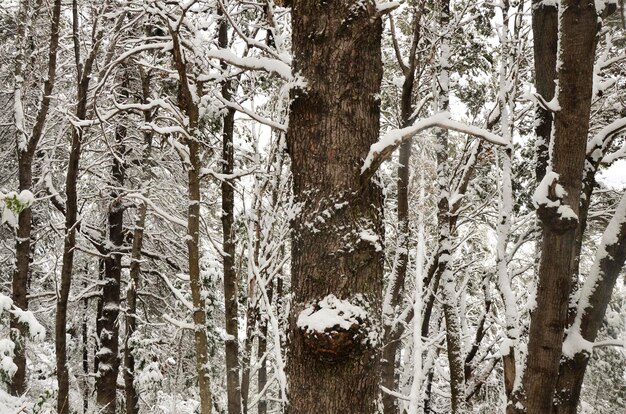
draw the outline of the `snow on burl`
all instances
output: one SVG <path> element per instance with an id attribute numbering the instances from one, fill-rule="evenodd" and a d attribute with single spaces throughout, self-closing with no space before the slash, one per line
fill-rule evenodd
<path id="1" fill-rule="evenodd" d="M 322 333 L 337 328 L 348 330 L 354 325 L 358 325 L 360 320 L 364 320 L 368 313 L 361 307 L 354 305 L 347 301 L 336 298 L 332 293 L 325 297 L 314 305 L 305 308 L 299 315 L 297 322 L 298 327 L 309 332 L 318 332 Z"/>

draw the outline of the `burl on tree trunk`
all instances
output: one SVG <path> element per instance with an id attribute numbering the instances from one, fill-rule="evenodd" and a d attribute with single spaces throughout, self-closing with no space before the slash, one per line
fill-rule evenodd
<path id="1" fill-rule="evenodd" d="M 379 394 L 380 370 L 381 301 L 383 280 L 382 223 L 382 191 L 372 180 L 361 184 L 360 175 L 361 165 L 371 145 L 378 140 L 380 107 L 379 91 L 382 74 L 380 47 L 382 24 L 374 2 L 302 0 L 292 4 L 294 74 L 304 77 L 307 85 L 294 91 L 287 140 L 292 162 L 293 190 L 302 210 L 293 223 L 292 268 L 293 303 L 289 319 L 290 336 L 289 341 L 288 385 L 290 413 L 374 413 Z M 333 315 L 336 324 L 322 324 L 324 314 Z"/>

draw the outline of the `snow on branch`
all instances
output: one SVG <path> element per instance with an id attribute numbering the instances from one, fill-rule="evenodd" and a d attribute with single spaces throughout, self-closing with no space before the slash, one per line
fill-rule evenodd
<path id="1" fill-rule="evenodd" d="M 286 80 L 293 80 L 293 77 L 291 73 L 291 67 L 283 61 L 276 59 L 260 57 L 240 57 L 227 50 L 211 50 L 206 53 L 206 57 L 212 59 L 218 59 L 230 64 L 244 69 L 255 70 L 262 70 L 277 75 Z"/>
<path id="2" fill-rule="evenodd" d="M 572 326 L 568 329 L 567 336 L 563 344 L 563 354 L 570 358 L 581 352 L 591 353 L 596 332 L 589 332 L 590 326 L 589 319 L 596 317 L 603 304 L 602 291 L 612 291 L 615 281 L 616 275 L 606 271 L 616 263 L 620 269 L 624 263 L 619 263 L 621 254 L 618 250 L 622 249 L 626 240 L 626 193 L 621 199 L 612 218 L 607 226 L 597 250 L 595 259 L 588 276 L 581 289 L 575 318 Z"/>
<path id="3" fill-rule="evenodd" d="M 125 196 L 130 199 L 136 199 L 140 200 L 148 205 L 155 213 L 155 214 L 172 223 L 180 226 L 187 229 L 187 221 L 180 218 L 172 215 L 166 212 L 160 208 L 151 200 L 143 195 L 139 193 L 130 193 Z"/>
<path id="4" fill-rule="evenodd" d="M 265 118 L 259 115 L 254 111 L 246 108 L 232 101 L 226 99 L 218 93 L 215 93 L 214 96 L 227 107 L 237 111 L 248 116 L 252 119 L 260 123 L 282 132 L 286 132 L 287 128 L 284 124 L 276 122 L 270 119 Z"/>
<path id="5" fill-rule="evenodd" d="M 420 132 L 426 129 L 437 127 L 468 134 L 481 138 L 493 144 L 507 146 L 511 143 L 500 136 L 488 131 L 488 130 L 453 120 L 448 112 L 442 112 L 418 121 L 411 126 L 399 129 L 394 129 L 388 132 L 376 143 L 372 145 L 361 169 L 361 176 L 364 181 L 370 178 L 384 161 L 390 157 L 394 150 L 400 146 L 405 141 L 411 139 Z"/>
<path id="6" fill-rule="evenodd" d="M 626 130 L 626 117 L 614 121 L 602 128 L 587 144 L 587 156 L 591 157 L 596 161 L 602 158 L 613 139 L 616 135 Z"/>

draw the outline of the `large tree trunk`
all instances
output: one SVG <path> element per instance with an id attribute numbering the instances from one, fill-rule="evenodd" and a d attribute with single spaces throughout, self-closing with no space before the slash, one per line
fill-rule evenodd
<path id="1" fill-rule="evenodd" d="M 366 414 L 376 412 L 380 380 L 380 343 L 367 337 L 380 329 L 383 261 L 382 193 L 378 185 L 370 181 L 362 183 L 360 177 L 362 161 L 378 138 L 380 109 L 378 96 L 382 74 L 380 47 L 382 24 L 373 1 L 353 1 L 323 2 L 305 0 L 294 3 L 292 12 L 294 72 L 306 78 L 307 88 L 296 91 L 292 105 L 287 140 L 292 161 L 293 185 L 296 201 L 303 206 L 295 222 L 292 243 L 292 277 L 293 299 L 289 319 L 290 334 L 288 372 L 290 413 L 321 413 Z M 325 306 L 333 313 L 331 302 L 347 308 L 347 301 L 366 312 L 356 311 L 362 316 L 346 319 L 343 327 L 313 328 L 306 324 L 315 320 L 317 306 Z"/>
<path id="2" fill-rule="evenodd" d="M 566 324 L 570 282 L 574 262 L 577 219 L 560 213 L 564 210 L 578 214 L 590 113 L 597 18 L 594 3 L 587 0 L 563 0 L 559 13 L 559 29 L 560 45 L 558 58 L 561 63 L 558 70 L 559 86 L 557 93 L 560 109 L 554 116 L 554 140 L 547 173 L 539 187 L 537 195 L 545 195 L 544 200 L 539 200 L 538 212 L 543 224 L 541 254 L 536 304 L 531 317 L 527 364 L 523 379 L 523 405 L 528 413 L 550 413 L 557 380 L 564 332 Z M 545 198 L 557 203 L 561 208 L 548 207 Z"/>

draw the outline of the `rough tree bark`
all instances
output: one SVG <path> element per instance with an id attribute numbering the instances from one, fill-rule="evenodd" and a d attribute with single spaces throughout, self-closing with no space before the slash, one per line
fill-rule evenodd
<path id="1" fill-rule="evenodd" d="M 586 0 L 563 0 L 559 9 L 559 46 L 558 59 L 561 63 L 558 69 L 559 86 L 556 94 L 561 108 L 554 115 L 554 130 L 548 170 L 559 175 L 545 176 L 539 188 L 553 201 L 578 215 L 590 113 L 597 18 L 594 2 Z M 522 382 L 521 410 L 532 414 L 549 413 L 552 408 L 552 400 L 557 382 L 564 332 L 566 326 L 569 291 L 575 252 L 577 217 L 565 217 L 555 208 L 550 208 L 544 203 L 539 206 L 538 213 L 542 221 L 542 241 L 536 304 L 531 317 L 527 362 Z"/>
<path id="2" fill-rule="evenodd" d="M 293 223 L 292 254 L 292 277 L 293 299 L 289 319 L 289 357 L 287 369 L 290 413 L 321 413 L 366 414 L 376 412 L 380 380 L 380 344 L 366 337 L 380 329 L 383 261 L 382 247 L 382 192 L 373 181 L 362 182 L 360 176 L 361 165 L 371 145 L 378 140 L 380 107 L 379 96 L 382 68 L 380 48 L 382 25 L 374 1 L 351 1 L 323 2 L 304 0 L 293 3 L 292 11 L 294 72 L 305 77 L 307 87 L 294 91 L 287 141 L 292 162 L 293 188 L 296 200 L 302 206 L 299 216 Z M 301 312 L 331 294 L 367 310 L 367 316 L 347 329 L 310 333 L 298 327 L 297 321 Z"/>

